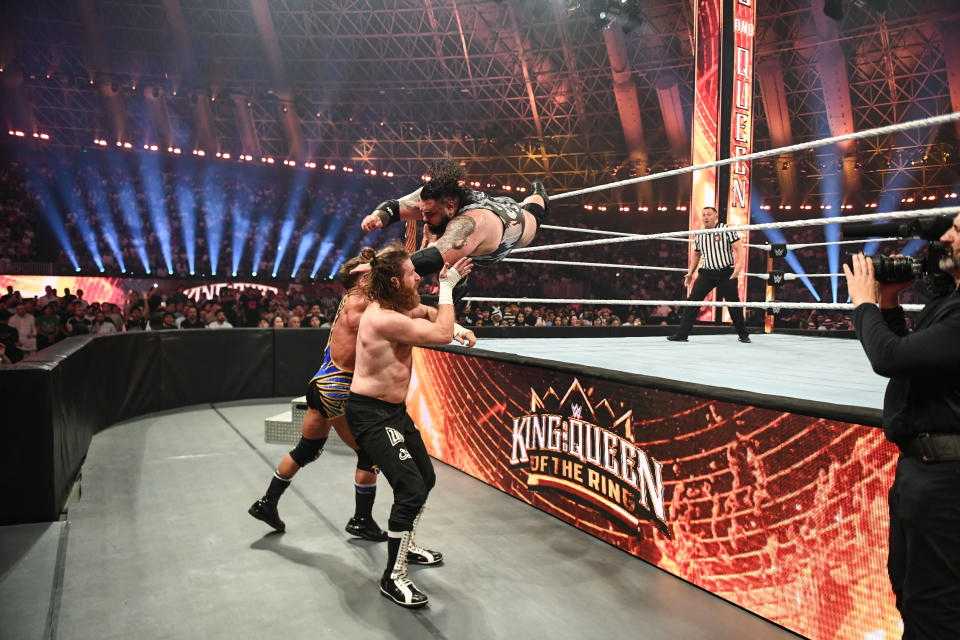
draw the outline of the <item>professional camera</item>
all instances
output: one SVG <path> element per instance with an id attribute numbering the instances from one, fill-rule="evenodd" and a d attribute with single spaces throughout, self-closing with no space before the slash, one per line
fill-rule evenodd
<path id="1" fill-rule="evenodd" d="M 894 236 L 904 238 L 919 238 L 929 241 L 926 257 L 900 257 L 881 255 L 870 256 L 873 263 L 875 278 L 879 283 L 903 283 L 926 277 L 931 290 L 939 290 L 942 279 L 944 285 L 952 285 L 955 281 L 940 269 L 939 263 L 944 254 L 944 245 L 938 240 L 952 225 L 953 216 L 940 216 L 932 218 L 876 224 L 868 223 L 851 223 L 842 225 L 842 232 L 844 239 L 865 239 L 875 237 Z M 848 252 L 843 262 L 852 267 L 852 257 L 856 254 Z"/>

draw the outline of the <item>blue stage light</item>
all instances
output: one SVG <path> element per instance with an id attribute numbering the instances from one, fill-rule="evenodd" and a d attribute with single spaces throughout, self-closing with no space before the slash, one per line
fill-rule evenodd
<path id="1" fill-rule="evenodd" d="M 335 244 L 340 246 L 340 264 L 347 259 L 355 254 L 352 244 L 360 230 L 359 225 L 355 225 L 351 234 L 352 240 L 340 238 L 340 232 L 344 223 L 350 216 L 350 210 L 327 212 L 325 216 L 327 224 L 310 277 L 315 278 L 318 271 L 333 249 Z M 354 202 L 360 187 L 359 181 L 349 181 L 345 191 L 339 199 L 340 202 Z M 394 227 L 403 227 L 406 225 L 394 225 Z"/>
<path id="2" fill-rule="evenodd" d="M 251 225 L 251 220 L 247 209 L 249 203 L 241 203 L 235 201 L 231 207 L 232 234 L 232 273 L 235 278 L 238 272 L 243 252 Z"/>
<path id="3" fill-rule="evenodd" d="M 272 276 L 276 276 L 287 247 L 293 233 L 297 215 L 305 194 L 305 187 L 309 177 L 309 172 L 303 171 L 296 171 L 289 192 L 289 197 L 277 243 L 277 252 L 274 262 Z"/>
<path id="4" fill-rule="evenodd" d="M 196 200 L 193 193 L 191 179 L 183 173 L 176 175 L 177 182 L 176 194 L 181 226 L 182 235 L 187 258 L 187 265 L 191 276 L 195 275 L 196 223 Z"/>
<path id="5" fill-rule="evenodd" d="M 312 229 L 309 226 L 304 232 L 299 243 L 293 267 L 291 271 L 291 277 L 295 278 L 297 273 L 307 254 L 312 247 L 315 241 L 315 235 Z"/>
<path id="6" fill-rule="evenodd" d="M 161 252 L 168 274 L 172 274 L 173 270 L 170 231 L 162 173 L 157 155 L 148 153 L 139 153 L 141 183 L 144 193 L 148 212 L 154 232 L 160 245 Z"/>
<path id="7" fill-rule="evenodd" d="M 204 200 L 203 212 L 207 231 L 207 244 L 211 275 L 216 275 L 218 266 L 219 252 L 222 240 L 225 214 L 225 199 L 229 196 L 223 192 L 223 174 L 211 165 L 205 172 L 203 196 Z"/>
<path id="8" fill-rule="evenodd" d="M 321 241 L 319 250 L 317 255 L 310 275 L 311 279 L 315 278 L 318 271 L 334 246 L 333 242 L 325 239 Z"/>
<path id="9" fill-rule="evenodd" d="M 790 265 L 794 273 L 801 276 L 801 280 L 818 302 L 822 300 L 810 281 L 805 275 L 805 271 L 792 251 L 788 251 L 786 258 L 787 263 Z M 775 222 L 772 215 L 766 210 L 760 208 L 760 201 L 755 191 L 751 198 L 751 222 L 756 224 L 769 223 Z M 769 242 L 786 244 L 786 238 L 780 229 L 763 229 L 764 232 Z"/>
<path id="10" fill-rule="evenodd" d="M 352 227 L 341 245 L 347 249 L 342 252 L 334 263 L 328 277 L 335 277 L 344 262 L 358 253 L 356 245 L 362 231 L 359 225 L 352 225 Z M 399 227 L 405 225 L 393 225 Z"/>
<path id="11" fill-rule="evenodd" d="M 252 274 L 255 276 L 261 264 L 271 228 L 272 222 L 268 214 L 263 214 L 258 220 L 254 238 L 254 242 L 252 264 Z"/>
<path id="12" fill-rule="evenodd" d="M 823 172 L 820 188 L 820 200 L 823 217 L 840 217 L 842 213 L 843 173 L 841 151 L 834 146 L 826 149 L 826 168 Z M 841 245 L 826 245 L 829 273 L 839 273 Z M 840 224 L 829 224 L 822 227 L 826 242 L 834 242 L 840 240 Z M 838 276 L 830 276 L 832 302 L 837 302 L 838 288 Z M 822 135 L 830 136 L 828 131 Z"/>
<path id="13" fill-rule="evenodd" d="M 90 163 L 84 173 L 84 183 L 96 216 L 99 220 L 101 233 L 111 250 L 121 271 L 125 272 L 126 268 L 119 239 L 114 222 L 112 213 L 102 186 L 103 174 Z"/>
<path id="14" fill-rule="evenodd" d="M 146 273 L 150 273 L 150 265 L 143 233 L 142 222 L 133 181 L 128 167 L 119 153 L 113 153 L 111 163 L 115 174 L 119 174 L 117 186 L 117 200 L 129 233 L 130 241 L 141 260 L 142 265 Z"/>
<path id="15" fill-rule="evenodd" d="M 104 267 L 97 242 L 97 238 L 90 224 L 87 209 L 79 194 L 72 169 L 65 167 L 59 160 L 56 164 L 56 183 L 62 199 L 66 205 L 68 213 L 72 215 L 82 239 L 97 267 L 102 271 Z"/>

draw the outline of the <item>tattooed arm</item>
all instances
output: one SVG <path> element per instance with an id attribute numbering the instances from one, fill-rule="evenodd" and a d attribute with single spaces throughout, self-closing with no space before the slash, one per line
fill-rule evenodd
<path id="1" fill-rule="evenodd" d="M 451 264 L 463 257 L 472 255 L 484 239 L 479 231 L 475 212 L 469 212 L 454 217 L 449 221 L 443 234 L 436 242 L 435 246 L 442 256 L 446 264 Z"/>
<path id="2" fill-rule="evenodd" d="M 417 220 L 421 218 L 420 197 L 421 187 L 398 200 L 387 201 L 380 204 L 386 208 L 395 207 L 394 211 L 399 211 L 399 220 Z M 361 224 L 361 229 L 366 233 L 382 228 L 390 224 L 391 216 L 389 211 L 379 208 L 364 218 Z"/>
<path id="3" fill-rule="evenodd" d="M 417 189 L 413 192 L 399 199 L 400 209 L 400 216 L 402 220 L 419 220 L 421 217 L 420 196 L 422 187 Z"/>

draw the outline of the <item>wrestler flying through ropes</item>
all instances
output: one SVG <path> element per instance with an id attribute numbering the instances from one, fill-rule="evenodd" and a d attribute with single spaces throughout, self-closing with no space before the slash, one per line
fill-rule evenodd
<path id="1" fill-rule="evenodd" d="M 549 213 L 549 201 L 543 182 L 536 181 L 531 184 L 531 194 L 519 203 L 507 196 L 489 197 L 485 193 L 464 187 L 465 171 L 451 159 L 444 159 L 431 173 L 432 179 L 414 192 L 398 200 L 389 200 L 382 203 L 361 222 L 361 229 L 368 233 L 402 220 L 421 220 L 425 223 L 424 246 L 410 256 L 418 275 L 423 277 L 440 272 L 445 265 L 450 266 L 462 257 L 471 257 L 474 265 L 485 266 L 501 261 L 515 248 L 524 247 L 530 244 Z"/>

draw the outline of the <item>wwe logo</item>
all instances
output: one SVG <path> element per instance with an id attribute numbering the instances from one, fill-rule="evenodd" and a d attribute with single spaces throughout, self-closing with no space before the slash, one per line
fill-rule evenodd
<path id="1" fill-rule="evenodd" d="M 775 284 L 779 284 L 783 283 L 784 278 L 782 274 L 776 274 L 773 276 L 773 280 Z"/>
<path id="2" fill-rule="evenodd" d="M 582 407 L 574 402 L 571 406 L 571 413 L 572 417 L 576 419 L 580 419 L 582 414 Z"/>

